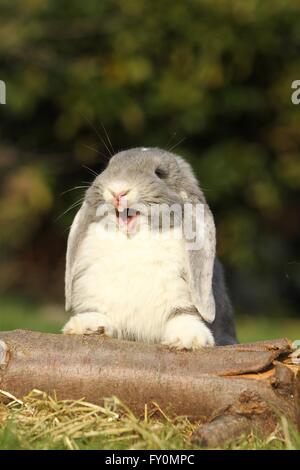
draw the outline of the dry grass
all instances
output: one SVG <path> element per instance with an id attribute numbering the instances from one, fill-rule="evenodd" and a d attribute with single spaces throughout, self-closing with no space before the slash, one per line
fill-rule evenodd
<path id="1" fill-rule="evenodd" d="M 83 400 L 58 400 L 38 390 L 34 390 L 21 401 L 4 391 L 0 391 L 2 402 L 0 406 L 0 429 L 10 435 L 9 440 L 13 436 L 21 448 L 33 449 L 38 448 L 63 448 L 72 449 L 89 448 L 122 449 L 126 448 L 135 449 L 159 449 L 190 448 L 189 439 L 194 427 L 186 418 L 179 418 L 172 420 L 154 403 L 150 414 L 145 406 L 144 417 L 137 417 L 122 403 L 116 397 L 106 400 L 103 407 L 89 403 Z M 153 417 L 160 413 L 160 419 Z"/>
<path id="2" fill-rule="evenodd" d="M 137 417 L 122 403 L 116 397 L 106 400 L 103 407 L 89 403 L 84 400 L 58 400 L 38 390 L 34 390 L 22 400 L 19 400 L 6 392 L 0 390 L 0 449 L 107 449 L 154 449 L 158 450 L 177 449 L 198 449 L 190 443 L 191 434 L 198 423 L 192 423 L 184 417 L 170 418 L 161 410 L 157 404 L 153 404 L 150 412 L 145 406 L 144 416 Z M 299 436 L 292 432 L 284 419 L 279 429 L 264 441 L 253 435 L 238 441 L 229 447 L 233 449 L 291 449 L 300 448 L 300 441 Z"/>

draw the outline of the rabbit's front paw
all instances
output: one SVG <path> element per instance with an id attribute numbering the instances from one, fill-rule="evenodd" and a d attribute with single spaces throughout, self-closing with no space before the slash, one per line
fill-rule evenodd
<path id="1" fill-rule="evenodd" d="M 212 333 L 199 317 L 187 314 L 183 314 L 169 320 L 166 325 L 162 340 L 162 344 L 169 346 L 170 348 L 195 350 L 207 346 L 214 346 L 215 342 Z"/>
<path id="2" fill-rule="evenodd" d="M 100 313 L 95 312 L 89 312 L 85 313 L 78 314 L 70 318 L 70 319 L 63 328 L 62 331 L 65 334 L 75 334 L 79 335 L 96 333 L 105 334 L 110 336 L 111 330 L 109 326 L 108 320 L 106 316 Z"/>

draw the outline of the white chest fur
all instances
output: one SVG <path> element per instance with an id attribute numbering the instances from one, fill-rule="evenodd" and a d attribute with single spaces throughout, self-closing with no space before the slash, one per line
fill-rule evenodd
<path id="1" fill-rule="evenodd" d="M 80 247 L 74 267 L 74 275 L 72 303 L 75 313 L 93 311 L 101 312 L 108 316 L 114 328 L 118 331 L 118 335 L 144 341 L 160 341 L 166 321 L 171 311 L 177 307 L 189 307 L 191 303 L 190 292 L 184 277 L 186 269 L 186 253 L 184 249 L 184 241 L 171 232 L 157 235 L 147 231 L 143 231 L 129 238 L 121 231 L 109 237 L 105 230 L 96 223 L 90 225 L 87 234 Z"/>

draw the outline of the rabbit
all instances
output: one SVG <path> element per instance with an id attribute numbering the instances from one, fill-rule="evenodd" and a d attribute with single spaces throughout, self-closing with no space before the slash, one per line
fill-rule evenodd
<path id="1" fill-rule="evenodd" d="M 145 148 L 141 147 L 119 152 L 112 157 L 103 172 L 97 176 L 87 191 L 82 205 L 75 217 L 69 233 L 66 260 L 65 286 L 66 308 L 73 314 L 62 330 L 64 334 L 89 334 L 99 332 L 111 337 L 150 343 L 160 343 L 171 348 L 193 350 L 209 346 L 237 343 L 232 306 L 227 294 L 222 267 L 216 256 L 216 243 L 214 219 L 190 165 L 181 157 L 158 148 Z M 195 210 L 198 206 L 203 208 L 202 243 L 197 247 L 191 246 L 175 214 L 166 230 L 162 226 L 163 207 L 185 207 L 186 203 L 192 210 L 183 221 L 195 225 L 196 219 Z M 149 208 L 159 208 L 156 229 L 150 228 Z M 114 224 L 115 230 L 111 232 L 108 222 Z M 104 216 L 103 207 L 107 210 Z"/>

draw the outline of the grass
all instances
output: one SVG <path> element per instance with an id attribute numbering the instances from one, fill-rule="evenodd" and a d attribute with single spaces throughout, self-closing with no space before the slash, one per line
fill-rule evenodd
<path id="1" fill-rule="evenodd" d="M 19 298 L 3 297 L 0 301 L 0 331 L 3 331 L 21 328 L 53 333 L 59 333 L 63 325 L 67 318 L 62 305 L 43 305 L 26 299 Z"/>
<path id="2" fill-rule="evenodd" d="M 145 409 L 144 416 L 136 416 L 122 403 L 115 397 L 109 398 L 102 407 L 80 400 L 75 401 L 69 400 L 60 401 L 35 389 L 21 401 L 4 392 L 0 392 L 0 449 L 18 449 L 59 450 L 63 449 L 78 450 L 92 449 L 133 450 L 194 450 L 201 449 L 191 443 L 191 434 L 198 424 L 189 422 L 185 417 L 169 418 L 155 403 L 150 411 Z M 274 433 L 264 440 L 253 434 L 226 447 L 226 449 L 254 449 L 274 449 L 278 450 L 291 449 L 300 449 L 300 438 L 283 419 L 282 423 Z"/>
<path id="3" fill-rule="evenodd" d="M 189 422 L 185 417 L 170 418 L 154 403 L 151 410 L 145 410 L 144 416 L 136 416 L 115 397 L 109 398 L 102 407 L 87 403 L 83 400 L 75 401 L 60 401 L 36 390 L 22 400 L 18 400 L 4 392 L 0 392 L 0 449 L 155 449 L 159 450 L 178 449 L 199 449 L 191 444 L 190 437 L 197 424 Z M 21 328 L 51 332 L 59 332 L 67 318 L 61 305 L 49 305 L 45 306 L 20 299 L 5 298 L 0 301 L 0 331 Z M 293 340 L 300 339 L 300 320 L 288 318 L 273 318 L 240 316 L 237 322 L 238 335 L 241 343 L 286 336 Z M 265 440 L 253 434 L 230 445 L 225 449 L 300 449 L 300 435 L 292 431 L 284 419 L 278 429 Z"/>
<path id="4" fill-rule="evenodd" d="M 292 318 L 269 318 L 261 316 L 256 317 L 242 316 L 237 319 L 237 327 L 238 337 L 240 342 L 249 342 L 286 337 L 293 341 L 299 339 L 300 339 L 300 319 Z"/>

